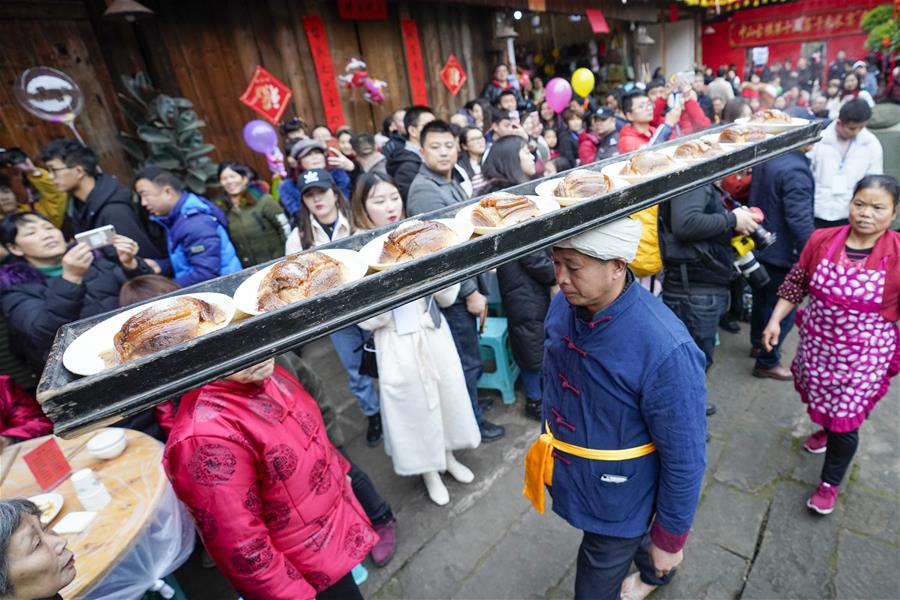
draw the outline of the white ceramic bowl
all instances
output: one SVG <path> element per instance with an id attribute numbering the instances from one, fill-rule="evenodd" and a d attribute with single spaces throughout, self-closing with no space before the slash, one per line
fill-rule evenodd
<path id="1" fill-rule="evenodd" d="M 89 453 L 96 458 L 106 460 L 115 458 L 121 454 L 127 446 L 127 442 L 125 430 L 120 428 L 109 428 L 98 433 L 91 438 L 86 446 Z"/>

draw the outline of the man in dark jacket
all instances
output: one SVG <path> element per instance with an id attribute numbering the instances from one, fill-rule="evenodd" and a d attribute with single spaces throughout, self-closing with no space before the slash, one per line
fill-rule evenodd
<path id="1" fill-rule="evenodd" d="M 446 206 L 454 205 L 467 199 L 467 195 L 452 176 L 458 156 L 458 142 L 448 124 L 443 121 L 432 121 L 423 127 L 421 133 L 423 163 L 417 176 L 410 187 L 407 213 L 411 216 L 430 212 Z M 483 441 L 493 441 L 505 435 L 505 429 L 484 419 L 477 397 L 477 383 L 483 371 L 478 340 L 477 319 L 486 309 L 486 298 L 479 290 L 477 279 L 463 280 L 457 300 L 454 304 L 442 310 L 450 328 L 462 366 L 475 417 L 479 424 Z"/>
<path id="2" fill-rule="evenodd" d="M 756 253 L 758 261 L 765 267 L 770 279 L 769 283 L 759 289 L 754 288 L 751 322 L 751 346 L 758 351 L 753 375 L 757 377 L 768 377 L 780 380 L 792 380 L 791 371 L 780 364 L 780 346 L 794 324 L 794 310 L 782 322 L 779 342 L 770 353 L 762 349 L 761 336 L 778 300 L 777 291 L 789 271 L 799 258 L 800 252 L 814 230 L 814 196 L 815 184 L 809 161 L 805 154 L 812 146 L 808 146 L 761 164 L 753 169 L 749 204 L 762 210 L 765 216 L 762 226 L 777 237 L 774 244 Z"/>
<path id="3" fill-rule="evenodd" d="M 417 175 L 422 162 L 422 155 L 420 141 L 420 133 L 423 127 L 436 118 L 431 108 L 424 106 L 412 106 L 407 110 L 403 120 L 408 139 L 403 149 L 393 152 L 388 159 L 387 172 L 393 179 L 406 205 L 410 186 Z"/>
<path id="4" fill-rule="evenodd" d="M 157 259 L 164 256 L 152 241 L 140 221 L 133 207 L 131 192 L 119 183 L 114 177 L 101 174 L 96 154 L 89 148 L 71 140 L 58 139 L 50 143 L 41 150 L 39 158 L 45 165 L 58 189 L 69 194 L 75 201 L 75 214 L 72 222 L 75 234 L 107 225 L 113 225 L 116 232 L 137 242 L 139 246 L 139 257 Z"/>
<path id="5" fill-rule="evenodd" d="M 242 270 L 242 266 L 227 232 L 227 221 L 221 210 L 210 202 L 184 189 L 180 180 L 171 173 L 157 167 L 148 167 L 135 174 L 135 189 L 144 205 L 153 216 L 153 220 L 165 229 L 169 258 L 156 261 L 162 274 L 172 278 L 183 287 Z"/>
<path id="6" fill-rule="evenodd" d="M 663 284 L 663 301 L 683 321 L 694 340 L 705 355 L 707 370 L 712 363 L 719 318 L 728 310 L 730 282 L 737 274 L 732 264 L 733 254 L 730 241 L 735 231 L 744 234 L 754 231 L 758 226 L 751 213 L 742 207 L 728 212 L 723 203 L 724 192 L 715 185 L 709 185 L 675 197 L 659 206 L 659 237 L 661 254 L 666 272 Z"/>
<path id="7" fill-rule="evenodd" d="M 578 146 L 578 155 L 579 161 L 583 165 L 608 158 L 618 154 L 618 134 L 615 123 L 615 113 L 608 108 L 603 107 L 588 116 L 587 121 L 588 129 L 579 135 Z"/>

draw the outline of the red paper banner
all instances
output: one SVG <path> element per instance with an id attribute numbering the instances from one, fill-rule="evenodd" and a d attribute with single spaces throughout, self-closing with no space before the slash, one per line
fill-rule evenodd
<path id="1" fill-rule="evenodd" d="M 463 86 L 468 76 L 458 61 L 454 54 L 450 54 L 447 61 L 440 72 L 440 76 L 441 80 L 453 96 L 457 95 Z"/>
<path id="2" fill-rule="evenodd" d="M 338 0 L 338 10 L 339 18 L 346 20 L 385 20 L 387 17 L 387 0 Z"/>
<path id="3" fill-rule="evenodd" d="M 30 451 L 23 455 L 23 459 L 43 492 L 50 490 L 67 477 L 71 471 L 71 467 L 63 455 L 56 439 L 52 437 Z"/>
<path id="4" fill-rule="evenodd" d="M 789 41 L 800 41 L 844 35 L 859 34 L 860 20 L 866 9 L 849 9 L 845 11 L 802 15 L 792 18 L 731 23 L 729 27 L 729 39 L 732 47 L 757 46 Z"/>
<path id="5" fill-rule="evenodd" d="M 415 21 L 410 19 L 401 19 L 401 25 L 402 33 L 404 40 L 408 69 L 409 80 L 412 97 L 412 104 L 417 105 L 428 105 L 427 87 L 421 50 L 417 29 Z"/>
<path id="6" fill-rule="evenodd" d="M 596 8 L 589 8 L 584 10 L 593 33 L 609 33 L 610 31 L 608 24 L 601 10 Z"/>
<path id="7" fill-rule="evenodd" d="M 345 119 L 337 85 L 337 77 L 330 53 L 327 37 L 322 19 L 318 16 L 304 16 L 303 22 L 315 68 L 323 103 L 326 121 L 326 125 L 333 131 L 345 123 Z"/>
<path id="8" fill-rule="evenodd" d="M 260 66 L 257 66 L 252 78 L 247 88 L 241 96 L 240 101 L 251 108 L 274 125 L 279 122 L 283 113 L 289 104 L 292 97 L 292 92 L 290 88 Z"/>

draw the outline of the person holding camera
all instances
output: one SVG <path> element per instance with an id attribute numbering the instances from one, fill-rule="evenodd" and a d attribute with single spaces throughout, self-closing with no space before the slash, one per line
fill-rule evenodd
<path id="1" fill-rule="evenodd" d="M 0 149 L 0 167 L 8 167 L 16 170 L 20 174 L 29 196 L 26 201 L 21 202 L 16 197 L 9 180 L 5 176 L 0 176 L 0 209 L 4 216 L 19 211 L 34 211 L 43 214 L 58 228 L 62 228 L 65 218 L 66 206 L 68 197 L 66 193 L 57 189 L 48 171 L 38 167 L 34 163 L 20 148 Z"/>
<path id="2" fill-rule="evenodd" d="M 758 228 L 757 216 L 742 207 L 727 211 L 723 201 L 725 192 L 714 183 L 672 198 L 669 202 L 660 204 L 659 213 L 659 232 L 660 248 L 665 270 L 662 297 L 664 302 L 682 321 L 705 356 L 707 371 L 713 360 L 716 335 L 720 318 L 728 309 L 730 294 L 730 283 L 737 274 L 733 265 L 734 257 L 731 241 L 734 232 L 747 236 Z M 715 409 L 710 405 L 706 410 L 710 415 Z"/>
<path id="3" fill-rule="evenodd" d="M 791 380 L 792 376 L 789 370 L 781 364 L 780 346 L 793 326 L 794 310 L 782 320 L 778 344 L 770 351 L 762 349 L 761 336 L 778 300 L 777 291 L 791 267 L 799 258 L 801 251 L 814 230 L 814 197 L 815 183 L 806 153 L 812 146 L 806 146 L 754 167 L 749 200 L 750 206 L 763 210 L 765 217 L 762 223 L 765 229 L 773 234 L 771 245 L 758 250 L 758 260 L 769 276 L 769 282 L 760 288 L 752 288 L 753 299 L 751 318 L 751 355 L 755 355 L 756 361 L 752 374 L 756 377 Z"/>

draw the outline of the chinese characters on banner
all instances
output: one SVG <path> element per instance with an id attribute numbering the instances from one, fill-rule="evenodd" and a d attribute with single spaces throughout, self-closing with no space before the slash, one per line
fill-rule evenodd
<path id="1" fill-rule="evenodd" d="M 401 29 L 404 40 L 408 69 L 410 87 L 412 95 L 412 104 L 417 105 L 428 105 L 427 89 L 421 50 L 415 21 L 410 19 L 401 19 Z"/>
<path id="2" fill-rule="evenodd" d="M 337 77 L 330 53 L 327 37 L 322 19 L 318 16 L 304 16 L 303 22 L 315 68 L 323 103 L 326 121 L 326 125 L 333 131 L 345 123 L 345 119 L 337 86 Z"/>
<path id="3" fill-rule="evenodd" d="M 860 30 L 860 20 L 866 9 L 851 9 L 844 12 L 800 15 L 795 18 L 786 18 L 766 21 L 744 22 L 734 22 L 730 24 L 729 39 L 731 47 L 756 46 L 789 41 L 800 41 L 842 35 L 858 34 Z"/>
<path id="4" fill-rule="evenodd" d="M 440 71 L 440 76 L 441 80 L 453 96 L 457 95 L 463 86 L 467 78 L 467 75 L 458 61 L 454 54 L 450 54 L 447 61 Z"/>
<path id="5" fill-rule="evenodd" d="M 383 20 L 387 19 L 387 0 L 338 0 L 338 10 L 339 18 L 346 20 Z"/>
<path id="6" fill-rule="evenodd" d="M 277 124 L 288 105 L 292 97 L 291 89 L 263 68 L 258 65 L 247 88 L 240 97 L 240 101 L 251 108 L 273 124 Z"/>

